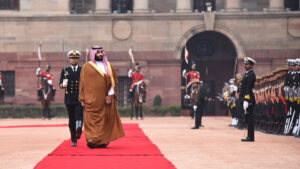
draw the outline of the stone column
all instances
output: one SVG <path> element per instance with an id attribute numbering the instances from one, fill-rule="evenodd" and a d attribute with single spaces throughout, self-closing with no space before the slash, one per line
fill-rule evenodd
<path id="1" fill-rule="evenodd" d="M 95 9 L 95 13 L 111 13 L 110 2 L 110 0 L 95 0 L 95 4 L 96 2 L 95 7 L 96 5 Z"/>
<path id="2" fill-rule="evenodd" d="M 240 12 L 241 10 L 241 0 L 226 0 L 225 5 L 225 10 L 228 12 Z"/>
<path id="3" fill-rule="evenodd" d="M 148 0 L 134 0 L 133 5 L 134 6 L 133 9 L 133 13 L 148 13 L 149 11 L 149 7 Z"/>
<path id="4" fill-rule="evenodd" d="M 192 0 L 177 0 L 177 3 L 176 12 L 181 13 L 179 12 L 184 13 L 192 12 L 191 1 Z"/>
<path id="5" fill-rule="evenodd" d="M 269 9 L 267 10 L 272 11 L 283 11 L 284 9 L 284 0 L 269 0 Z"/>

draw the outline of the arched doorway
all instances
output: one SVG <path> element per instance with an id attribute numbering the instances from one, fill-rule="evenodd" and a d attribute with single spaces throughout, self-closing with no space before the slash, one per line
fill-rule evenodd
<path id="1" fill-rule="evenodd" d="M 196 34 L 189 39 L 186 43 L 186 47 L 189 53 L 189 62 L 187 65 L 184 58 L 184 48 L 181 55 L 182 59 L 182 70 L 185 69 L 190 72 L 192 62 L 195 62 L 197 66 L 196 67 L 200 74 L 200 78 L 204 83 L 204 89 L 205 87 L 207 102 L 206 100 L 204 114 L 209 115 L 226 115 L 226 108 L 223 103 L 216 99 L 216 97 L 221 91 L 224 85 L 224 83 L 234 76 L 235 65 L 237 54 L 235 47 L 233 43 L 228 37 L 221 33 L 214 31 L 205 31 Z M 185 95 L 185 91 L 183 91 L 182 98 L 182 102 L 183 108 L 187 108 L 183 101 L 183 96 Z M 186 85 L 185 84 L 185 78 L 182 78 L 182 86 Z"/>

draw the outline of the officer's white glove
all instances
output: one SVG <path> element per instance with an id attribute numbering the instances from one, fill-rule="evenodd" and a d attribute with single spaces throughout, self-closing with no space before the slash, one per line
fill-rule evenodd
<path id="1" fill-rule="evenodd" d="M 244 101 L 243 104 L 243 108 L 246 112 L 247 107 L 248 109 L 249 103 L 246 101 Z"/>
<path id="2" fill-rule="evenodd" d="M 197 105 L 194 105 L 193 108 L 196 113 L 197 107 Z"/>
<path id="3" fill-rule="evenodd" d="M 184 98 L 186 99 L 190 99 L 190 96 L 189 95 L 185 95 Z"/>
<path id="4" fill-rule="evenodd" d="M 41 70 L 39 67 L 36 69 L 36 75 L 39 75 Z"/>
<path id="5" fill-rule="evenodd" d="M 49 85 L 52 85 L 52 80 L 49 80 L 47 81 Z"/>
<path id="6" fill-rule="evenodd" d="M 128 77 L 131 77 L 132 71 L 132 70 L 131 68 L 128 72 Z"/>
<path id="7" fill-rule="evenodd" d="M 185 68 L 182 72 L 182 77 L 185 77 L 186 71 L 186 70 Z"/>

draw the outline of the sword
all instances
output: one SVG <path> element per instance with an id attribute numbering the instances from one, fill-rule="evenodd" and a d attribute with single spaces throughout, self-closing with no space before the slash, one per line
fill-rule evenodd
<path id="1" fill-rule="evenodd" d="M 288 134 L 291 129 L 294 118 L 295 112 L 295 111 L 294 109 L 292 117 L 289 123 L 289 127 L 287 132 Z"/>
<path id="2" fill-rule="evenodd" d="M 38 48 L 38 67 L 40 68 L 42 57 L 41 59 L 42 55 L 41 57 L 41 51 L 42 43 L 40 40 Z M 37 83 L 37 87 L 39 87 L 40 78 L 38 75 Z"/>
<path id="3" fill-rule="evenodd" d="M 246 115 L 248 114 L 247 109 L 244 111 L 245 119 L 244 117 L 245 121 L 243 122 L 246 122 Z M 244 137 L 246 137 L 246 128 L 244 125 Z M 245 125 L 245 123 L 243 124 Z"/>
<path id="4" fill-rule="evenodd" d="M 64 52 L 64 39 L 62 39 L 62 55 L 64 59 L 64 76 L 66 80 L 66 74 L 67 76 L 66 71 L 66 58 Z"/>

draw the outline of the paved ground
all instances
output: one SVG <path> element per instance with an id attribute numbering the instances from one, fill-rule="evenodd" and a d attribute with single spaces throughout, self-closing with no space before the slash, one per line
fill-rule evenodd
<path id="1" fill-rule="evenodd" d="M 149 138 L 157 145 L 165 156 L 179 169 L 248 169 L 252 168 L 259 169 L 280 169 L 284 168 L 295 169 L 300 168 L 300 139 L 290 136 L 281 136 L 265 134 L 260 132 L 255 132 L 256 142 L 252 143 L 244 143 L 239 141 L 244 135 L 244 131 L 227 126 L 232 120 L 228 117 L 204 117 L 203 120 L 205 127 L 198 130 L 192 130 L 189 128 L 193 126 L 193 121 L 188 117 L 149 117 L 144 120 L 136 120 L 122 119 L 122 123 L 139 123 L 141 127 Z M 69 138 L 69 132 L 67 127 L 51 127 L 47 128 L 10 128 L 6 129 L 0 128 L 1 137 L 0 144 L 0 169 L 30 169 L 64 140 Z M 11 125 L 38 124 L 62 124 L 67 123 L 67 119 L 40 120 L 41 119 L 0 119 L 0 126 Z"/>

